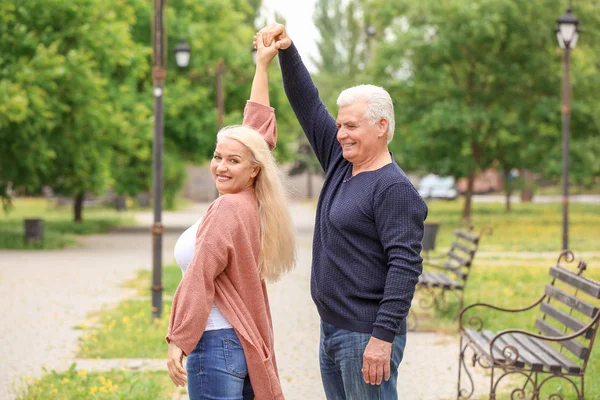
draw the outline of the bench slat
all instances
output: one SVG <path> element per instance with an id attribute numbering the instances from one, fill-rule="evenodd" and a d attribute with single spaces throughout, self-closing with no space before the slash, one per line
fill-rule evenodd
<path id="1" fill-rule="evenodd" d="M 457 254 L 453 251 L 450 251 L 448 254 L 449 257 L 457 261 L 460 267 L 465 266 L 470 266 L 471 262 L 470 260 L 464 258 Z"/>
<path id="2" fill-rule="evenodd" d="M 559 373 L 563 367 L 563 364 L 559 362 L 537 346 L 528 336 L 521 334 L 510 334 L 516 341 L 526 348 L 538 358 L 543 362 L 545 368 L 550 372 Z"/>
<path id="3" fill-rule="evenodd" d="M 543 302 L 540 306 L 540 311 L 544 313 L 562 324 L 563 324 L 575 332 L 585 327 L 585 324 L 578 320 L 572 316 L 558 309 L 547 302 Z M 591 339 L 594 333 L 593 329 L 589 329 L 585 334 L 586 339 Z"/>
<path id="4" fill-rule="evenodd" d="M 494 345 L 494 349 L 498 351 L 498 354 L 503 354 L 502 351 L 509 343 L 506 342 L 504 337 L 502 336 L 495 341 Z M 496 334 L 497 333 L 487 330 L 483 330 L 482 335 L 488 343 L 488 347 L 489 349 L 489 344 Z M 523 358 L 519 356 L 516 362 L 512 364 L 514 366 L 518 368 L 523 368 L 526 364 Z M 503 355 L 502 357 L 505 363 L 506 359 Z"/>
<path id="5" fill-rule="evenodd" d="M 573 308 L 589 317 L 594 317 L 598 311 L 598 308 L 591 305 L 574 296 L 569 294 L 554 286 L 548 284 L 545 289 L 545 294 L 560 301 L 569 307 Z"/>
<path id="6" fill-rule="evenodd" d="M 559 342 L 559 344 L 570 351 L 576 356 L 580 358 L 585 359 L 588 353 L 588 349 L 575 340 L 567 340 Z M 555 327 L 542 320 L 537 317 L 535 324 L 536 329 L 539 329 L 544 335 L 552 337 L 564 336 L 565 334 Z"/>
<path id="7" fill-rule="evenodd" d="M 467 276 L 468 275 L 461 271 L 461 269 L 457 266 L 456 266 L 449 261 L 446 261 L 444 264 L 444 268 L 451 270 L 454 273 L 456 273 L 458 278 L 462 280 L 465 280 Z"/>
<path id="8" fill-rule="evenodd" d="M 553 365 L 562 367 L 566 372 L 573 374 L 578 374 L 582 369 L 576 364 L 547 343 L 540 339 L 528 337 L 524 335 L 519 335 L 518 340 L 527 342 L 539 350 L 540 357 L 546 357 L 554 360 L 547 363 L 548 367 Z M 553 366 L 551 372 L 555 369 Z"/>
<path id="9" fill-rule="evenodd" d="M 489 341 L 483 337 L 480 333 L 473 329 L 466 329 L 464 332 L 465 336 L 478 348 L 479 352 L 484 355 L 487 359 L 491 360 L 491 356 L 489 350 Z M 504 363 L 505 359 L 502 354 L 500 350 L 495 345 L 494 350 L 494 355 L 497 361 Z"/>
<path id="10" fill-rule="evenodd" d="M 472 260 L 473 257 L 476 251 L 476 250 L 464 245 L 463 244 L 458 242 L 454 242 L 452 246 L 452 247 L 460 249 L 462 251 L 468 255 L 471 260 Z"/>
<path id="11" fill-rule="evenodd" d="M 512 346 L 516 348 L 519 353 L 519 359 L 525 360 L 525 363 L 531 366 L 532 370 L 537 371 L 543 371 L 544 362 L 540 360 L 534 352 L 532 352 L 525 346 L 516 340 L 511 334 L 506 334 L 501 337 L 507 344 Z"/>
<path id="12" fill-rule="evenodd" d="M 462 238 L 467 240 L 475 244 L 477 244 L 479 240 L 479 236 L 461 229 L 455 231 L 455 235 Z"/>
<path id="13" fill-rule="evenodd" d="M 564 282 L 581 290 L 597 299 L 600 299 L 600 283 L 594 281 L 577 275 L 565 269 L 560 267 L 555 266 L 550 268 L 550 275 Z"/>
<path id="14" fill-rule="evenodd" d="M 447 275 L 442 273 L 439 273 L 439 277 L 444 283 L 444 284 L 450 288 L 457 289 L 462 289 L 462 286 L 457 282 L 451 278 Z"/>

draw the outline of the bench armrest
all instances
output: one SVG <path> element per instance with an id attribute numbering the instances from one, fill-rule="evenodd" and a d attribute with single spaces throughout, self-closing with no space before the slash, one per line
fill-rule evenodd
<path id="1" fill-rule="evenodd" d="M 496 363 L 504 364 L 508 366 L 513 364 L 519 357 L 519 351 L 514 347 L 509 345 L 504 347 L 502 350 L 503 356 L 507 357 L 507 361 L 501 362 L 496 359 L 492 350 L 496 341 L 497 340 L 504 335 L 509 334 L 514 334 L 516 333 L 546 341 L 559 343 L 565 341 L 574 339 L 584 334 L 595 324 L 596 324 L 600 317 L 600 311 L 598 311 L 595 316 L 589 324 L 579 330 L 568 335 L 558 336 L 548 336 L 534 333 L 519 329 L 508 329 L 500 331 L 494 336 L 490 342 L 490 355 L 492 356 L 492 360 Z"/>
<path id="2" fill-rule="evenodd" d="M 459 332 L 464 330 L 463 318 L 465 313 L 469 310 L 476 307 L 491 308 L 491 309 L 503 312 L 513 312 L 513 313 L 526 311 L 531 309 L 540 304 L 546 297 L 546 295 L 542 295 L 539 299 L 530 305 L 524 308 L 512 309 L 504 308 L 493 305 L 486 303 L 475 303 L 463 308 L 459 314 Z M 478 316 L 473 316 L 468 321 L 469 325 L 473 325 L 475 322 L 479 322 L 480 326 L 475 330 L 480 331 L 483 327 L 483 320 Z"/>

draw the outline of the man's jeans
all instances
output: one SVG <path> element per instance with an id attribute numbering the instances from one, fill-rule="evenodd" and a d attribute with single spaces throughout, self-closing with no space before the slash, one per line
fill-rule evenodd
<path id="1" fill-rule="evenodd" d="M 372 385 L 365 383 L 362 372 L 363 358 L 364 351 L 372 334 L 353 332 L 339 328 L 321 321 L 320 350 L 320 366 L 322 379 L 327 400 L 398 400 L 397 386 L 398 368 L 401 361 L 406 343 L 406 335 L 397 335 L 393 342 L 390 366 L 391 372 L 389 381 L 382 380 L 381 385 Z"/>
<path id="2" fill-rule="evenodd" d="M 188 356 L 186 366 L 188 374 L 188 389 L 190 400 L 212 399 L 233 400 L 240 400 L 253 399 L 254 396 L 250 382 L 244 353 L 238 338 L 233 329 L 222 329 L 218 330 L 205 331 L 195 349 Z"/>

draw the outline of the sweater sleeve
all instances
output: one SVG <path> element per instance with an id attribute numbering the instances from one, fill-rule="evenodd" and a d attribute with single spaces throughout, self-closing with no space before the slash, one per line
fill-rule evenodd
<path id="1" fill-rule="evenodd" d="M 279 60 L 281 65 L 284 88 L 290 104 L 324 171 L 327 172 L 335 152 L 341 154 L 341 149 L 336 140 L 337 129 L 335 119 L 330 115 L 321 99 L 308 71 L 304 65 L 296 48 L 293 43 L 288 49 L 279 51 Z"/>
<path id="2" fill-rule="evenodd" d="M 177 289 L 173 300 L 168 333 L 166 338 L 167 342 L 173 341 L 182 349 L 185 355 L 189 355 L 198 343 L 203 333 L 215 297 L 215 279 L 225 268 L 228 264 L 233 247 L 234 240 L 233 235 L 241 228 L 241 224 L 236 214 L 231 212 L 223 200 L 225 196 L 219 198 L 209 207 L 197 232 L 194 255 Z"/>
<path id="3" fill-rule="evenodd" d="M 379 309 L 372 334 L 375 337 L 392 343 L 395 335 L 398 332 L 408 313 L 419 276 L 422 272 L 421 243 L 424 230 L 424 221 L 427 215 L 427 207 L 414 188 L 409 184 L 396 182 L 375 195 L 375 221 L 378 233 L 388 260 L 388 270 L 384 290 L 384 294 Z"/>
<path id="4" fill-rule="evenodd" d="M 253 128 L 263 135 L 271 150 L 275 149 L 277 138 L 277 133 L 275 113 L 273 108 L 248 100 L 244 112 L 243 126 L 245 125 Z"/>

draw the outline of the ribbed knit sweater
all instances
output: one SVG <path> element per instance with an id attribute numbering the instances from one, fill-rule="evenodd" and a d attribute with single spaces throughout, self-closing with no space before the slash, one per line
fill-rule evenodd
<path id="1" fill-rule="evenodd" d="M 318 202 L 314 235 L 311 283 L 311 294 L 322 320 L 342 329 L 370 334 L 379 339 L 392 342 L 395 335 L 406 333 L 406 318 L 422 268 L 421 246 L 427 207 L 405 174 L 392 158 L 392 162 L 379 169 L 352 175 L 352 164 L 343 158 L 342 149 L 336 138 L 337 130 L 336 123 L 320 99 L 318 92 L 294 45 L 278 52 L 285 90 L 289 101 L 325 173 L 325 180 Z"/>

